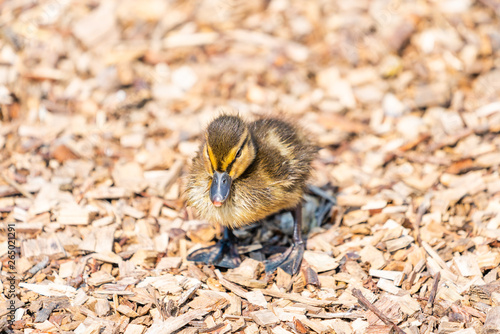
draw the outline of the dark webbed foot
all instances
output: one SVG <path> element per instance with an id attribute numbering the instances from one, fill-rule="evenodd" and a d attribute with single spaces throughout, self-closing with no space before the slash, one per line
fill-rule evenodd
<path id="1" fill-rule="evenodd" d="M 299 271 L 305 249 L 305 243 L 302 238 L 302 208 L 300 203 L 292 213 L 294 217 L 294 222 L 293 245 L 289 248 L 282 254 L 276 259 L 265 262 L 265 269 L 267 273 L 272 273 L 278 268 L 282 269 L 289 274 L 292 275 L 296 274 Z"/>
<path id="2" fill-rule="evenodd" d="M 298 244 L 294 244 L 289 248 L 275 260 L 267 261 L 265 265 L 265 271 L 269 273 L 274 272 L 278 268 L 280 268 L 290 275 L 293 275 L 299 271 L 303 256 L 305 248 L 304 242 Z"/>
<path id="3" fill-rule="evenodd" d="M 235 241 L 237 240 L 232 231 L 225 227 L 224 230 L 224 235 L 222 239 L 217 242 L 214 246 L 207 247 L 196 250 L 189 254 L 187 258 L 189 261 L 200 262 L 207 264 L 212 264 L 219 267 L 232 269 L 238 267 L 241 262 Z"/>

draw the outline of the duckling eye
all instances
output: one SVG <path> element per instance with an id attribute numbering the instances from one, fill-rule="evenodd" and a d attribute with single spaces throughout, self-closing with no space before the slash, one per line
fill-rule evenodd
<path id="1" fill-rule="evenodd" d="M 240 147 L 236 154 L 236 158 L 239 158 L 240 157 L 242 153 L 242 148 L 244 147 Z"/>

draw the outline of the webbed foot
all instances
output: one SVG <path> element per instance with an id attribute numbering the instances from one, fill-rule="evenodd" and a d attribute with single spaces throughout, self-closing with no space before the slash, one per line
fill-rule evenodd
<path id="1" fill-rule="evenodd" d="M 236 238 L 229 228 L 224 228 L 224 237 L 213 246 L 206 247 L 198 249 L 189 254 L 187 257 L 188 261 L 201 262 L 207 264 L 212 264 L 218 267 L 233 269 L 238 267 L 241 262 L 236 243 L 235 244 Z"/>
<path id="2" fill-rule="evenodd" d="M 294 275 L 299 271 L 303 256 L 305 248 L 304 242 L 302 241 L 294 244 L 283 253 L 274 260 L 266 261 L 265 265 L 265 269 L 266 273 L 270 273 L 274 272 L 278 268 L 280 268 L 290 275 Z"/>

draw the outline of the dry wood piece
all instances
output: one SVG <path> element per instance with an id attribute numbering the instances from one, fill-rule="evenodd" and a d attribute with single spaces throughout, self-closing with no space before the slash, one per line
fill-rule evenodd
<path id="1" fill-rule="evenodd" d="M 249 302 L 255 305 L 262 306 L 260 307 L 267 308 L 267 302 L 261 290 L 255 290 L 246 293 L 245 296 L 248 301 Z"/>
<path id="2" fill-rule="evenodd" d="M 304 319 L 302 319 L 302 321 L 306 326 L 310 328 L 317 333 L 321 333 L 320 334 L 329 332 L 330 328 L 325 325 L 322 322 L 314 320 L 310 320 L 306 318 Z"/>
<path id="3" fill-rule="evenodd" d="M 128 291 L 118 291 L 115 289 L 111 289 L 109 290 L 96 290 L 95 293 L 98 294 L 107 296 L 111 295 L 111 296 L 115 295 L 119 296 L 123 295 L 128 296 L 134 296 L 135 294 L 134 292 Z"/>
<path id="4" fill-rule="evenodd" d="M 126 334 L 143 334 L 146 329 L 146 327 L 142 325 L 131 324 L 127 325 L 125 332 L 123 333 Z"/>
<path id="5" fill-rule="evenodd" d="M 44 322 L 48 319 L 53 310 L 57 308 L 69 307 L 70 306 L 68 302 L 67 298 L 52 298 L 54 299 L 50 301 L 48 300 L 44 300 L 43 303 L 43 309 L 40 310 L 37 314 L 36 319 L 35 317 L 35 322 L 40 322 L 38 323 Z"/>
<path id="6" fill-rule="evenodd" d="M 370 269 L 369 271 L 369 275 L 375 277 L 383 278 L 389 280 L 396 281 L 398 280 L 404 275 L 403 272 L 398 271 L 380 270 Z"/>
<path id="7" fill-rule="evenodd" d="M 327 322 L 326 321 L 323 323 L 327 323 L 328 327 L 332 328 L 333 329 L 335 333 L 344 334 L 352 333 L 353 331 L 349 323 L 349 322 L 344 321 L 340 320 L 336 319 L 338 320 L 331 320 Z"/>
<path id="8" fill-rule="evenodd" d="M 241 316 L 242 306 L 241 298 L 231 293 L 229 295 L 229 302 L 230 304 L 226 312 L 225 316 Z"/>
<path id="9" fill-rule="evenodd" d="M 42 256 L 42 255 L 58 257 L 64 257 L 66 253 L 64 247 L 59 239 L 54 236 L 46 238 L 31 239 L 23 240 L 21 246 L 21 255 L 29 258 L 38 257 Z M 43 263 L 48 264 L 44 261 L 41 261 L 34 267 L 30 269 L 30 273 L 33 270 L 35 274 L 37 269 L 39 270 L 46 266 L 42 266 Z"/>
<path id="10" fill-rule="evenodd" d="M 353 296 L 357 298 L 361 306 L 371 311 L 381 320 L 388 326 L 390 326 L 393 330 L 397 332 L 397 333 L 404 334 L 404 331 L 391 321 L 388 317 L 383 314 L 366 299 L 363 295 L 360 290 L 356 289 L 353 289 L 352 294 L 353 292 Z"/>
<path id="11" fill-rule="evenodd" d="M 155 265 L 157 259 L 158 253 L 157 251 L 141 249 L 133 255 L 129 262 L 133 263 L 136 266 L 154 266 L 154 263 Z"/>
<path id="12" fill-rule="evenodd" d="M 129 306 L 121 304 L 115 309 L 119 312 L 123 314 L 128 317 L 133 318 L 137 317 L 139 315 L 134 311 L 129 307 Z"/>
<path id="13" fill-rule="evenodd" d="M 402 298 L 389 294 L 384 293 L 373 304 L 374 307 L 387 317 L 391 319 L 395 323 L 401 323 L 404 319 L 404 313 L 402 307 Z M 366 317 L 369 324 L 371 325 L 384 324 L 377 315 L 372 312 L 366 312 Z M 412 315 L 416 311 L 411 311 L 407 313 Z M 421 310 L 418 306 L 416 310 Z"/>
<path id="14" fill-rule="evenodd" d="M 471 286 L 470 291 L 470 297 L 472 301 L 477 303 L 479 302 L 484 303 L 490 305 L 492 304 L 491 299 L 494 293 L 500 292 L 500 281 L 496 281 L 488 284 L 482 285 L 475 285 Z"/>
<path id="15" fill-rule="evenodd" d="M 316 318 L 333 319 L 337 318 L 354 319 L 362 319 L 366 317 L 362 314 L 347 312 L 332 313 L 326 312 L 322 312 L 317 314 L 311 313 L 306 314 L 310 317 Z"/>
<path id="16" fill-rule="evenodd" d="M 280 320 L 276 316 L 272 311 L 268 310 L 263 310 L 259 311 L 256 311 L 249 314 L 252 318 L 258 325 L 263 326 L 273 325 L 279 323 Z"/>
<path id="17" fill-rule="evenodd" d="M 235 283 L 252 288 L 263 288 L 267 286 L 267 282 L 255 279 L 263 272 L 264 268 L 263 263 L 250 258 L 246 258 L 241 264 L 238 268 L 230 270 L 225 276 L 226 279 Z"/>
<path id="18" fill-rule="evenodd" d="M 108 188 L 101 188 L 90 191 L 86 193 L 85 197 L 89 199 L 117 199 L 122 198 L 129 197 L 133 194 L 130 191 L 124 188 L 118 187 L 110 187 Z"/>
<path id="19" fill-rule="evenodd" d="M 223 277 L 219 270 L 216 270 L 215 272 L 218 278 L 220 283 L 226 288 L 232 292 L 236 295 L 242 298 L 246 298 L 247 291 L 241 288 L 235 284 L 230 282 Z"/>
<path id="20" fill-rule="evenodd" d="M 282 293 L 278 291 L 270 290 L 259 290 L 265 295 L 272 296 L 278 298 L 282 298 L 290 300 L 309 305 L 314 306 L 322 307 L 334 304 L 337 303 L 334 301 L 326 301 L 309 298 L 300 296 L 300 295 L 292 293 Z"/>
<path id="21" fill-rule="evenodd" d="M 16 265 L 16 269 L 20 274 L 24 274 L 25 273 L 33 267 L 33 263 L 26 258 L 22 257 L 17 261 Z M 61 271 L 64 273 L 72 273 L 72 269 L 67 267 L 73 267 L 75 262 L 71 261 L 70 260 L 69 265 L 66 265 L 66 269 L 62 269 L 62 264 L 60 270 L 60 274 L 61 276 Z M 62 276 L 64 278 L 69 276 Z"/>
<path id="22" fill-rule="evenodd" d="M 386 279 L 380 279 L 377 284 L 377 287 L 380 289 L 393 294 L 395 295 L 399 294 L 402 290 L 394 285 L 394 283 Z"/>
<path id="23" fill-rule="evenodd" d="M 307 251 L 304 254 L 304 258 L 307 262 L 316 272 L 320 273 L 325 271 L 329 271 L 337 268 L 338 264 L 333 258 L 324 253 Z"/>
<path id="24" fill-rule="evenodd" d="M 360 255 L 363 261 L 366 262 L 370 263 L 371 269 L 372 270 L 376 270 L 381 268 L 385 265 L 386 261 L 382 252 L 370 245 L 366 245 L 360 252 Z"/>
<path id="25" fill-rule="evenodd" d="M 87 280 L 88 284 L 94 286 L 98 286 L 103 284 L 112 282 L 114 281 L 114 277 L 110 274 L 109 273 L 102 270 L 92 274 L 90 278 Z"/>
<path id="26" fill-rule="evenodd" d="M 182 258 L 180 257 L 163 257 L 157 265 L 155 269 L 160 271 L 163 270 L 169 270 L 174 268 L 178 268 L 181 264 L 182 262 Z"/>
<path id="27" fill-rule="evenodd" d="M 242 276 L 235 274 L 229 273 L 224 277 L 228 280 L 238 284 L 244 286 L 251 288 L 264 288 L 267 286 L 267 282 L 262 280 L 249 279 Z"/>
<path id="28" fill-rule="evenodd" d="M 95 312 L 97 316 L 102 317 L 108 314 L 110 310 L 110 304 L 107 299 L 99 298 L 97 298 L 97 301 L 95 305 Z"/>
<path id="29" fill-rule="evenodd" d="M 212 309 L 215 307 L 221 307 L 226 304 L 226 300 L 225 296 L 218 294 L 213 291 L 209 290 L 199 290 L 198 292 L 199 296 L 194 298 L 187 305 L 193 309 L 209 308 Z"/>
<path id="30" fill-rule="evenodd" d="M 498 306 L 492 308 L 488 311 L 484 325 L 483 332 L 486 334 L 493 334 L 500 333 L 500 307 Z"/>
<path id="31" fill-rule="evenodd" d="M 425 307 L 425 312 L 428 314 L 432 314 L 432 312 L 436 295 L 439 285 L 441 275 L 439 271 L 434 277 L 434 279 L 431 291 L 429 297 L 428 301 Z"/>
<path id="32" fill-rule="evenodd" d="M 44 256 L 41 260 L 28 271 L 29 274 L 33 275 L 37 273 L 48 265 L 49 261 L 49 257 L 48 256 Z"/>
<path id="33" fill-rule="evenodd" d="M 477 261 L 474 257 L 469 255 L 470 256 L 464 256 L 454 257 L 454 262 L 457 266 L 462 276 L 468 277 L 469 276 L 482 276 L 482 274 Z"/>
<path id="34" fill-rule="evenodd" d="M 401 238 L 386 241 L 386 245 L 387 249 L 389 252 L 393 252 L 401 249 L 406 247 L 411 244 L 414 240 L 413 237 L 409 236 L 402 236 Z"/>
<path id="35" fill-rule="evenodd" d="M 418 87 L 415 93 L 415 102 L 416 106 L 420 108 L 425 107 L 441 105 L 448 103 L 450 96 L 450 89 L 446 83 L 436 83 L 431 85 L 426 86 Z"/>
<path id="36" fill-rule="evenodd" d="M 19 286 L 30 290 L 35 292 L 41 295 L 50 297 L 55 296 L 55 297 L 68 296 L 74 296 L 76 292 L 76 289 L 70 286 L 66 285 L 52 283 L 45 285 L 25 283 L 20 283 Z"/>
<path id="37" fill-rule="evenodd" d="M 245 334 L 259 334 L 260 332 L 258 325 L 254 323 L 249 326 L 246 327 L 244 331 Z"/>
<path id="38" fill-rule="evenodd" d="M 417 215 L 415 219 L 414 228 L 417 242 L 421 246 L 422 242 L 420 231 L 421 224 L 423 216 L 428 209 L 429 209 L 430 203 L 430 199 L 432 198 L 432 194 L 427 194 L 422 202 L 418 207 L 417 211 Z"/>
<path id="39" fill-rule="evenodd" d="M 76 205 L 72 205 L 64 208 L 60 211 L 56 221 L 61 224 L 74 225 L 85 225 L 89 223 L 89 215 L 88 211 L 81 207 Z"/>
<path id="40" fill-rule="evenodd" d="M 288 291 L 291 287 L 292 283 L 292 279 L 291 275 L 287 273 L 283 270 L 280 268 L 277 269 L 276 284 L 277 286 L 284 289 L 286 291 Z"/>
<path id="41" fill-rule="evenodd" d="M 177 303 L 179 307 L 183 305 L 200 287 L 201 286 L 201 282 L 196 282 L 195 285 L 183 293 L 180 297 Z"/>
<path id="42" fill-rule="evenodd" d="M 32 199 L 34 198 L 33 195 L 24 189 L 24 187 L 23 187 L 15 181 L 13 180 L 9 177 L 7 175 L 5 172 L 1 172 L 0 175 L 0 177 L 12 187 L 16 190 L 21 194 L 27 198 Z"/>
<path id="43" fill-rule="evenodd" d="M 279 326 L 272 328 L 272 333 L 275 334 L 291 334 L 293 333 L 289 331 L 280 326 Z"/>
<path id="44" fill-rule="evenodd" d="M 189 311 L 184 314 L 177 317 L 170 318 L 164 321 L 159 320 L 155 321 L 152 325 L 146 332 L 146 334 L 153 334 L 160 333 L 169 334 L 174 332 L 178 330 L 183 327 L 191 321 L 199 318 L 203 316 L 209 312 L 209 309 L 203 309 L 201 310 L 193 310 Z"/>

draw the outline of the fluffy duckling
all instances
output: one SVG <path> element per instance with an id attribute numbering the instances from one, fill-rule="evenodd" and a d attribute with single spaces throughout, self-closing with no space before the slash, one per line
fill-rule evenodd
<path id="1" fill-rule="evenodd" d="M 196 250 L 188 256 L 189 260 L 230 268 L 238 267 L 240 261 L 232 229 L 255 222 L 283 210 L 293 210 L 294 218 L 294 245 L 276 260 L 266 263 L 266 271 L 274 271 L 278 266 L 292 274 L 298 272 L 304 250 L 304 242 L 301 236 L 301 202 L 311 170 L 311 162 L 317 154 L 317 147 L 312 145 L 305 134 L 295 125 L 280 118 L 264 118 L 251 122 L 246 122 L 240 116 L 222 115 L 212 121 L 206 129 L 205 136 L 198 153 L 193 160 L 187 187 L 188 205 L 193 206 L 204 219 L 224 226 L 224 236 L 215 246 Z"/>

